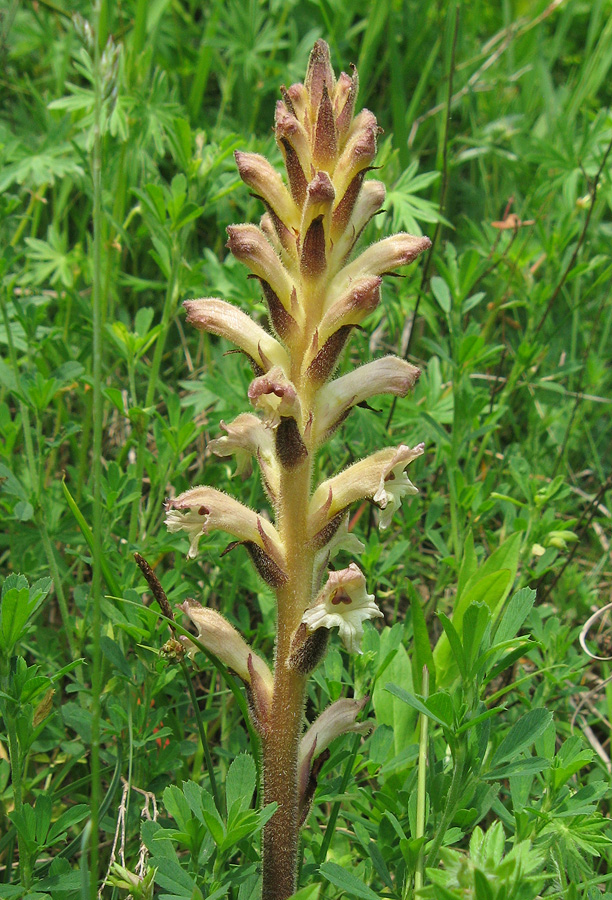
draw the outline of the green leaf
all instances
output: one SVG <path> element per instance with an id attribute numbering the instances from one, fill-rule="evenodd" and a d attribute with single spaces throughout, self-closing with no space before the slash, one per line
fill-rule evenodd
<path id="1" fill-rule="evenodd" d="M 380 900 L 379 896 L 359 878 L 351 872 L 333 862 L 327 862 L 320 866 L 319 871 L 331 884 L 347 892 L 350 897 L 362 898 L 362 900 Z"/>
<path id="2" fill-rule="evenodd" d="M 177 823 L 181 830 L 186 831 L 191 819 L 191 813 L 188 802 L 180 788 L 176 785 L 170 785 L 163 791 L 163 800 L 165 808 L 169 814 Z"/>
<path id="3" fill-rule="evenodd" d="M 104 634 L 100 639 L 100 646 L 104 655 L 111 664 L 124 676 L 131 681 L 133 677 L 133 672 L 121 648 L 118 643 Z"/>
<path id="4" fill-rule="evenodd" d="M 322 885 L 320 883 L 319 884 L 307 886 L 299 890 L 288 899 L 290 900 L 318 900 L 318 899 Z"/>
<path id="5" fill-rule="evenodd" d="M 441 718 L 431 709 L 415 696 L 410 694 L 398 685 L 388 682 L 385 686 L 385 690 L 399 698 L 402 701 L 422 715 L 426 716 L 434 721 L 438 724 L 444 727 L 448 727 L 448 722 Z"/>
<path id="6" fill-rule="evenodd" d="M 449 618 L 444 614 L 440 612 L 439 617 L 444 630 L 444 634 L 438 642 L 436 650 L 445 636 L 448 642 L 449 654 L 454 658 L 454 662 L 464 680 L 467 676 L 467 672 L 465 656 L 459 633 Z M 451 669 L 451 665 L 446 665 L 447 672 Z M 449 680 L 447 676 L 445 683 Z"/>
<path id="7" fill-rule="evenodd" d="M 48 834 L 47 842 L 49 846 L 60 840 L 70 828 L 82 821 L 89 815 L 89 807 L 85 804 L 78 804 L 68 809 L 62 814 L 52 826 Z"/>
<path id="8" fill-rule="evenodd" d="M 433 276 L 431 279 L 431 286 L 433 294 L 443 311 L 447 314 L 450 312 L 452 300 L 450 291 L 445 281 L 440 276 Z"/>
<path id="9" fill-rule="evenodd" d="M 387 725 L 393 729 L 394 745 L 394 754 L 399 754 L 410 743 L 416 720 L 415 712 L 397 697 L 385 690 L 379 676 L 372 695 L 373 705 L 378 723 Z M 412 678 L 412 669 L 410 659 L 404 645 L 396 643 L 396 639 L 402 640 L 403 626 L 399 624 L 390 629 L 385 627 L 380 636 L 380 650 L 379 657 L 386 666 L 385 678 L 394 683 L 402 686 L 409 691 L 413 689 Z"/>
<path id="10" fill-rule="evenodd" d="M 529 757 L 505 764 L 489 771 L 481 776 L 484 780 L 491 781 L 503 780 L 517 776 L 533 775 L 550 768 L 550 761 L 542 757 Z"/>
<path id="11" fill-rule="evenodd" d="M 256 767 L 253 759 L 250 755 L 243 753 L 236 757 L 229 768 L 225 784 L 228 815 L 237 810 L 245 810 L 250 808 L 256 785 Z"/>
<path id="12" fill-rule="evenodd" d="M 0 609 L 0 648 L 7 656 L 11 655 L 13 649 L 24 633 L 29 616 L 29 589 L 27 581 L 23 575 L 9 575 L 3 585 Z"/>
<path id="13" fill-rule="evenodd" d="M 533 606 L 536 598 L 536 591 L 530 588 L 523 588 L 515 593 L 509 601 L 506 608 L 502 614 L 499 623 L 495 632 L 495 643 L 502 643 L 507 640 L 515 638 Z"/>
<path id="14" fill-rule="evenodd" d="M 457 668 L 460 667 L 457 646 L 462 646 L 463 630 L 463 618 L 468 608 L 473 604 L 485 604 L 493 613 L 500 605 L 510 588 L 513 576 L 510 569 L 501 569 L 485 575 L 477 580 L 472 576 L 469 581 L 465 592 L 456 605 L 453 613 L 452 624 L 458 640 L 451 649 L 449 630 L 445 624 L 443 614 L 439 614 L 445 632 L 439 639 L 433 652 L 438 678 L 438 686 L 448 686 L 455 676 Z M 464 677 L 468 676 L 464 665 Z"/>
<path id="15" fill-rule="evenodd" d="M 552 719 L 552 712 L 543 708 L 536 708 L 528 712 L 514 724 L 495 752 L 491 762 L 492 768 L 512 759 L 529 748 L 540 734 L 547 728 Z"/>
<path id="16" fill-rule="evenodd" d="M 416 689 L 421 692 L 423 667 L 427 667 L 430 677 L 430 691 L 435 691 L 435 666 L 428 631 L 419 596 L 411 581 L 407 581 L 407 587 L 411 605 L 414 642 L 412 659 L 413 667 L 413 678 Z"/>
<path id="17" fill-rule="evenodd" d="M 464 639 L 463 643 L 469 677 L 474 677 L 479 666 L 481 652 L 488 648 L 488 640 L 484 646 L 483 641 L 491 622 L 491 615 L 487 606 L 483 603 L 476 602 L 470 605 L 466 611 L 463 623 Z"/>
<path id="18" fill-rule="evenodd" d="M 21 484 L 10 469 L 3 464 L 0 464 L 0 490 L 9 495 L 17 497 L 23 501 L 28 501 L 28 496 Z"/>

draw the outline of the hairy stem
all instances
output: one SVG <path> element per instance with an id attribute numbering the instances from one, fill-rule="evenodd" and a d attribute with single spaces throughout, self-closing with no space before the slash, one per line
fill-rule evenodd
<path id="1" fill-rule="evenodd" d="M 282 475 L 279 504 L 279 522 L 287 559 L 287 583 L 278 590 L 278 622 L 274 690 L 269 726 L 263 738 L 264 798 L 266 804 L 276 802 L 279 808 L 265 828 L 263 844 L 263 900 L 285 900 L 295 892 L 299 840 L 298 751 L 303 716 L 305 677 L 286 667 L 292 637 L 311 598 L 313 567 L 313 554 L 305 545 L 308 500 L 310 488 L 310 461 L 306 462 Z"/>

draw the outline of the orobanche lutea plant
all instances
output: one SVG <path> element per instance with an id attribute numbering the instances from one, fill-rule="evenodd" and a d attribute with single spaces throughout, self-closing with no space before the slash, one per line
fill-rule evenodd
<path id="1" fill-rule="evenodd" d="M 365 701 L 340 699 L 325 710 L 304 734 L 304 704 L 306 679 L 324 655 L 331 629 L 336 629 L 347 650 L 359 653 L 364 621 L 382 616 L 357 564 L 336 571 L 330 565 L 339 548 L 358 554 L 364 547 L 347 529 L 350 505 L 365 498 L 381 509 L 380 526 L 386 529 L 403 496 L 417 492 L 404 470 L 424 449 L 402 445 L 379 450 L 313 488 L 312 475 L 316 455 L 354 406 L 381 392 L 403 397 L 415 383 L 419 369 L 392 355 L 373 361 L 332 380 L 340 354 L 350 334 L 379 304 L 383 274 L 413 261 L 431 242 L 402 232 L 378 242 L 349 262 L 351 253 L 365 225 L 381 207 L 386 193 L 382 182 L 364 179 L 375 157 L 378 128 L 375 116 L 365 109 L 355 116 L 358 74 L 334 76 L 327 44 L 318 40 L 311 54 L 304 83 L 281 89 L 275 120 L 276 141 L 284 157 L 287 181 L 259 154 L 236 152 L 239 175 L 266 207 L 260 225 L 244 224 L 229 227 L 229 249 L 260 282 L 269 315 L 269 330 L 224 300 L 205 298 L 185 301 L 189 323 L 236 344 L 252 362 L 256 375 L 247 392 L 253 411 L 240 414 L 210 446 L 221 457 L 236 455 L 238 471 L 245 472 L 255 456 L 274 515 L 274 522 L 211 486 L 197 486 L 168 501 L 166 523 L 171 532 L 186 531 L 190 540 L 189 556 L 195 557 L 201 536 L 220 528 L 245 545 L 260 575 L 274 590 L 278 607 L 274 671 L 220 614 L 189 599 L 182 607 L 197 628 L 199 641 L 245 681 L 253 724 L 261 737 L 265 804 L 276 802 L 277 810 L 265 828 L 263 844 L 263 900 L 283 900 L 295 892 L 299 833 L 316 785 L 317 758 L 337 735 L 365 728 L 357 720 Z"/>

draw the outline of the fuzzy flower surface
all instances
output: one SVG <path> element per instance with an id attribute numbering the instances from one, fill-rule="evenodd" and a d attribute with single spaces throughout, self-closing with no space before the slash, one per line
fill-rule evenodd
<path id="1" fill-rule="evenodd" d="M 305 611 L 302 621 L 311 632 L 323 627 L 329 629 L 337 627 L 342 641 L 349 652 L 361 654 L 360 642 L 363 636 L 363 621 L 384 616 L 375 603 L 374 594 L 367 594 L 365 577 L 356 564 L 351 563 L 348 568 L 330 572 L 328 580 L 312 606 Z"/>

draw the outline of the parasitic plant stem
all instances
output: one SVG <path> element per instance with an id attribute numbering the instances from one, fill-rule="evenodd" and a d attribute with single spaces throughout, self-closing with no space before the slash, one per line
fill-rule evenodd
<path id="1" fill-rule="evenodd" d="M 279 808 L 264 830 L 263 853 L 263 900 L 284 900 L 295 892 L 299 835 L 298 752 L 303 723 L 303 712 L 306 677 L 288 666 L 293 635 L 299 626 L 304 610 L 310 603 L 314 556 L 304 545 L 303 537 L 306 532 L 310 486 L 310 462 L 306 461 L 289 475 L 285 472 L 281 478 L 280 491 L 283 506 L 279 511 L 279 531 L 285 547 L 287 566 L 287 583 L 278 590 L 277 638 L 273 693 L 271 703 L 269 729 L 262 735 L 265 804 L 276 802 Z"/>
<path id="2" fill-rule="evenodd" d="M 354 254 L 361 232 L 384 203 L 385 189 L 381 182 L 364 179 L 375 158 L 378 128 L 374 115 L 366 109 L 355 115 L 358 81 L 356 71 L 335 77 L 325 41 L 317 41 L 311 54 L 304 83 L 282 88 L 275 119 L 276 140 L 285 162 L 286 180 L 259 154 L 236 152 L 239 176 L 266 207 L 259 227 L 249 224 L 230 226 L 228 248 L 261 284 L 269 318 L 263 325 L 220 298 L 201 298 L 184 302 L 191 325 L 232 342 L 248 357 L 256 374 L 247 391 L 252 410 L 221 426 L 225 433 L 208 444 L 218 457 L 236 456 L 238 474 L 248 474 L 256 459 L 273 516 L 264 516 L 207 484 L 187 490 L 166 504 L 168 531 L 188 533 L 190 558 L 196 556 L 200 539 L 214 529 L 226 531 L 246 548 L 259 574 L 275 592 L 277 604 L 275 665 L 273 671 L 221 614 L 190 599 L 182 607 L 197 628 L 199 642 L 245 682 L 252 721 L 262 740 L 264 801 L 277 806 L 263 833 L 263 900 L 287 900 L 297 889 L 299 831 L 307 817 L 330 741 L 347 732 L 363 733 L 371 725 L 357 720 L 368 699 L 341 698 L 330 706 L 305 730 L 304 701 L 307 679 L 325 654 L 330 630 L 336 628 L 347 651 L 359 653 L 364 621 L 383 616 L 354 561 L 344 569 L 329 568 L 339 550 L 359 555 L 364 545 L 348 531 L 349 507 L 366 499 L 380 509 L 380 528 L 387 528 L 404 496 L 418 493 L 404 470 L 424 451 L 423 445 L 382 448 L 313 488 L 312 477 L 317 454 L 355 406 L 380 393 L 404 397 L 417 381 L 419 370 L 397 357 L 383 357 L 334 379 L 340 356 L 351 334 L 379 304 L 383 275 L 414 260 L 431 245 L 427 238 L 398 233 Z"/>

